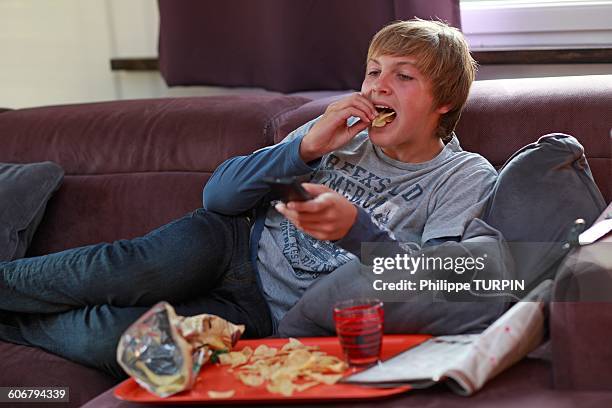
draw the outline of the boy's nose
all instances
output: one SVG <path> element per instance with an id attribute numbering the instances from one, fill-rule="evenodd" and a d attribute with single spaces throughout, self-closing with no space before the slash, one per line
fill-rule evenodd
<path id="1" fill-rule="evenodd" d="M 388 87 L 386 77 L 381 75 L 376 80 L 373 84 L 372 90 L 377 93 L 382 94 L 389 94 L 390 92 L 390 88 Z"/>

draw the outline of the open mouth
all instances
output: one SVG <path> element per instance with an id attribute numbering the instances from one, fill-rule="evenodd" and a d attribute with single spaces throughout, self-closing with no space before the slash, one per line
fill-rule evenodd
<path id="1" fill-rule="evenodd" d="M 372 122 L 372 127 L 380 128 L 385 126 L 390 123 L 396 118 L 396 114 L 395 110 L 387 106 L 381 105 L 375 105 L 378 115 Z"/>

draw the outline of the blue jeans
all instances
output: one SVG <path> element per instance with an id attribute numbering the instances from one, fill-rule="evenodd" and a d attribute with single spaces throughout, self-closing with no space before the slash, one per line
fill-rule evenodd
<path id="1" fill-rule="evenodd" d="M 36 346 L 80 363 L 101 369 L 117 377 L 126 376 L 115 361 L 115 352 L 118 338 L 130 324 L 157 302 L 165 300 L 174 306 L 178 314 L 186 316 L 207 313 L 218 315 L 234 323 L 246 325 L 246 337 L 265 337 L 272 333 L 271 319 L 268 307 L 259 288 L 249 253 L 250 224 L 246 218 L 224 216 L 200 209 L 142 237 L 72 249 L 49 255 L 0 263 L 0 339 L 15 343 Z"/>

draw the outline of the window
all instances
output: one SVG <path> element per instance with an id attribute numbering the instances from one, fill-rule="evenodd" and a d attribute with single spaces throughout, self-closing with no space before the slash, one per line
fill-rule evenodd
<path id="1" fill-rule="evenodd" d="M 463 30 L 473 50 L 537 49 L 571 48 L 612 48 L 612 0 L 536 0 L 532 1 L 522 0 L 460 0 Z"/>

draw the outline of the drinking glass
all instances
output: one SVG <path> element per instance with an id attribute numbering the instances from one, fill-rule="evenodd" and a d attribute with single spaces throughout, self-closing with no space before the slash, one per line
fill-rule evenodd
<path id="1" fill-rule="evenodd" d="M 352 299 L 338 302 L 334 306 L 333 315 L 337 334 L 341 344 L 346 360 L 350 365 L 357 366 L 369 365 L 378 361 L 380 357 L 383 333 L 384 315 L 383 302 L 377 299 Z"/>

